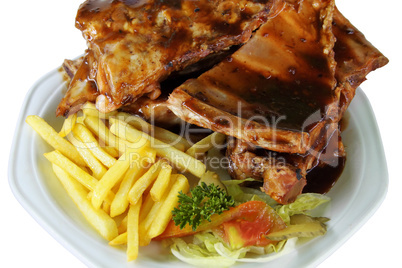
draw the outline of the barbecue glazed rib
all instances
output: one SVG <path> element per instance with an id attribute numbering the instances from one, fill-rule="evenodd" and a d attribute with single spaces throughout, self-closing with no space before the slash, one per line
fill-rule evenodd
<path id="1" fill-rule="evenodd" d="M 93 72 L 91 72 L 91 66 L 93 66 L 95 60 L 92 51 L 88 50 L 82 58 L 74 61 L 65 61 L 63 65 L 64 69 L 67 74 L 71 79 L 68 89 L 65 95 L 60 102 L 58 106 L 56 111 L 56 115 L 61 115 L 68 116 L 69 113 L 74 113 L 78 111 L 81 107 L 81 105 L 87 102 L 95 102 L 98 95 L 98 92 Z"/>
<path id="2" fill-rule="evenodd" d="M 315 186 L 306 184 L 310 171 L 327 166 L 335 167 L 343 164 L 346 154 L 340 138 L 340 131 L 335 122 L 326 124 L 326 128 L 321 132 L 327 137 L 321 136 L 315 146 L 306 154 L 283 154 L 261 149 L 256 150 L 253 146 L 237 140 L 229 145 L 227 155 L 230 161 L 229 171 L 234 179 L 244 179 L 246 175 L 263 182 L 262 190 L 281 203 L 287 203 L 297 197 L 304 187 L 309 190 Z M 339 11 L 335 8 L 333 27 L 333 31 L 337 40 L 334 47 L 335 57 L 337 64 L 335 76 L 337 80 L 337 86 L 341 94 L 337 118 L 341 118 L 352 100 L 354 96 L 356 88 L 365 80 L 368 73 L 387 64 L 388 59 L 367 41 L 362 33 L 355 28 Z M 325 145 L 321 141 L 327 141 Z"/>
<path id="3" fill-rule="evenodd" d="M 295 6 L 288 4 L 277 16 L 261 26 L 247 44 L 242 47 L 229 58 L 196 79 L 188 81 L 173 91 L 168 100 L 170 109 L 179 117 L 188 122 L 241 139 L 270 150 L 292 153 L 305 153 L 309 149 L 324 126 L 324 121 L 338 115 L 339 93 L 336 89 L 335 70 L 336 66 L 333 50 L 335 39 L 332 32 L 332 18 L 334 7 L 334 1 L 307 1 L 301 1 Z"/>
<path id="4" fill-rule="evenodd" d="M 235 139 L 228 147 L 227 156 L 230 161 L 229 171 L 234 179 L 243 179 L 250 177 L 263 181 L 262 191 L 268 194 L 280 203 L 292 202 L 302 191 L 306 183 L 306 175 L 318 166 L 322 166 L 329 163 L 333 165 L 344 160 L 345 154 L 338 127 L 338 123 L 353 98 L 356 89 L 365 78 L 368 73 L 386 64 L 388 60 L 364 38 L 362 34 L 345 19 L 335 7 L 332 30 L 337 40 L 334 47 L 336 67 L 334 76 L 337 80 L 333 92 L 335 96 L 326 108 L 325 113 L 310 111 L 314 113 L 308 117 L 312 122 L 317 122 L 311 133 L 315 133 L 314 139 L 310 134 L 311 147 L 303 154 L 280 153 L 263 149 L 261 143 L 254 142 L 258 139 L 245 139 L 246 134 L 241 136 L 244 140 Z M 181 114 L 186 113 L 186 120 L 218 131 L 225 132 L 209 119 L 227 115 L 232 103 L 242 103 L 242 117 L 247 116 L 252 117 L 255 107 L 246 97 L 231 89 L 252 83 L 258 79 L 258 75 L 250 71 L 248 76 L 242 76 L 230 75 L 220 79 L 225 74 L 220 70 L 221 66 L 233 66 L 237 73 L 238 63 L 233 63 L 237 54 L 235 53 L 229 62 L 225 62 L 195 80 L 189 81 L 174 92 L 169 100 L 174 109 L 182 108 Z M 255 55 L 248 67 L 253 70 L 261 65 L 261 59 L 267 59 L 265 64 L 272 66 L 271 62 L 263 51 L 270 51 L 271 60 L 277 60 L 275 46 L 280 46 L 282 41 L 294 36 L 292 29 L 285 31 L 276 27 L 274 32 L 266 31 L 266 35 L 281 33 L 281 39 L 277 39 L 277 44 L 256 42 L 251 46 L 255 36 L 241 49 L 237 53 L 246 47 Z M 257 95 L 261 104 L 266 102 L 269 107 L 275 99 L 267 93 L 266 96 Z M 290 12 L 297 17 L 295 9 L 300 10 L 300 6 L 296 6 L 292 9 L 287 8 L 277 17 L 266 23 L 276 24 L 276 20 L 285 12 Z M 313 101 L 323 95 L 317 94 L 312 94 L 304 98 Z M 250 129 L 238 129 L 240 124 L 235 125 L 234 134 Z M 281 157 L 286 160 L 281 167 L 275 166 Z M 284 128 L 275 130 L 277 135 L 283 137 L 280 133 Z M 288 98 L 284 103 L 291 105 L 293 100 Z M 257 36 L 265 28 L 264 24 L 257 32 Z M 258 93 L 259 88 L 251 88 L 254 92 Z M 264 73 L 260 69 L 259 76 L 264 77 Z M 290 44 L 286 44 L 289 49 L 295 48 Z M 243 63 L 247 62 L 248 58 L 243 58 Z M 264 109 L 258 106 L 257 112 Z M 315 77 L 312 72 L 311 77 Z"/>
<path id="5" fill-rule="evenodd" d="M 75 24 L 81 30 L 90 50 L 94 56 L 95 63 L 90 72 L 94 73 L 98 91 L 96 106 L 101 112 L 108 112 L 133 102 L 144 94 L 148 94 L 152 100 L 160 95 L 159 83 L 170 74 L 196 62 L 208 55 L 248 41 L 253 31 L 266 21 L 279 1 L 273 0 L 251 1 L 243 0 L 231 1 L 217 0 L 183 1 L 141 0 L 135 1 L 89 0 L 80 5 Z M 70 109 L 68 100 L 60 103 L 57 115 L 67 115 Z"/>
<path id="6" fill-rule="evenodd" d="M 336 74 L 336 78 L 338 82 L 338 86 L 341 90 L 340 109 L 340 115 L 337 117 L 342 117 L 353 98 L 356 90 L 359 85 L 366 80 L 366 77 L 370 72 L 382 67 L 388 63 L 388 59 L 366 39 L 364 35 L 355 27 L 340 13 L 336 8 L 334 14 L 333 31 L 337 41 L 336 41 L 334 48 L 335 54 L 335 59 L 337 63 Z"/>

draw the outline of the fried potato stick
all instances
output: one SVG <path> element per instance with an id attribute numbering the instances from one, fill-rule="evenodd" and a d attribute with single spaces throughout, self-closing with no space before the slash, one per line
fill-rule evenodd
<path id="1" fill-rule="evenodd" d="M 203 154 L 212 148 L 218 145 L 221 145 L 225 140 L 226 136 L 223 134 L 216 132 L 214 132 L 196 143 L 187 150 L 186 153 L 193 157 L 197 158 L 198 155 Z"/>
<path id="2" fill-rule="evenodd" d="M 172 171 L 172 167 L 167 163 L 163 163 L 160 171 L 150 191 L 150 194 L 152 198 L 155 202 L 160 201 L 163 195 L 167 189 L 169 184 L 170 178 Z"/>
<path id="3" fill-rule="evenodd" d="M 75 113 L 71 115 L 66 119 L 64 120 L 62 128 L 59 133 L 59 136 L 62 137 L 66 137 L 72 130 L 73 129 L 76 122 L 77 117 L 77 113 Z"/>
<path id="4" fill-rule="evenodd" d="M 166 129 L 162 128 L 152 125 L 141 118 L 124 112 L 120 112 L 115 116 L 120 120 L 122 120 L 135 128 L 152 136 L 155 138 L 160 140 L 166 143 L 171 145 L 179 150 L 183 151 L 187 150 L 191 146 L 189 142 L 184 138 Z"/>
<path id="5" fill-rule="evenodd" d="M 26 118 L 26 122 L 50 145 L 56 150 L 57 150 L 68 158 L 76 164 L 80 166 L 85 166 L 86 164 L 74 146 L 66 140 L 58 135 L 58 134 L 45 120 L 38 116 L 34 115 L 31 115 Z"/>
<path id="6" fill-rule="evenodd" d="M 129 205 L 129 192 L 135 182 L 147 171 L 146 167 L 141 164 L 143 158 L 139 158 L 134 165 L 132 164 L 130 168 L 126 172 L 114 199 L 111 205 L 110 216 L 114 217 L 121 214 L 126 210 Z M 155 159 L 149 159 L 154 163 Z"/>
<path id="7" fill-rule="evenodd" d="M 131 204 L 130 205 L 128 213 L 127 232 L 127 261 L 131 261 L 136 259 L 138 257 L 139 245 L 139 215 L 142 202 L 141 197 L 139 201 L 135 205 Z"/>
<path id="8" fill-rule="evenodd" d="M 99 181 L 95 179 L 95 178 L 86 172 L 58 151 L 51 151 L 53 152 L 45 153 L 44 155 L 50 162 L 58 166 L 63 168 L 67 173 L 79 182 L 88 189 L 93 190 Z"/>
<path id="9" fill-rule="evenodd" d="M 153 165 L 151 167 L 148 171 L 135 182 L 131 189 L 129 193 L 129 199 L 131 204 L 136 204 L 141 198 L 146 189 L 152 184 L 157 177 L 161 169 L 161 167 L 163 162 L 164 161 L 160 160 Z"/>
<path id="10" fill-rule="evenodd" d="M 72 136 L 71 132 L 67 135 L 67 139 L 75 146 L 77 150 L 84 160 L 87 165 L 91 170 L 93 174 L 92 174 L 95 178 L 99 180 L 106 172 L 107 170 L 103 164 L 94 156 L 88 148 L 83 148 L 81 142 L 79 142 L 76 138 L 72 137 Z"/>
<path id="11" fill-rule="evenodd" d="M 178 195 L 180 191 L 186 194 L 189 190 L 189 184 L 187 178 L 181 174 L 176 174 L 176 180 L 172 186 L 168 194 L 165 199 L 160 201 L 161 205 L 156 216 L 152 222 L 156 223 L 151 225 L 148 231 L 148 235 L 149 235 L 151 239 L 161 234 L 166 228 L 169 222 L 172 217 L 171 211 L 178 205 Z"/>
<path id="12" fill-rule="evenodd" d="M 111 124 L 110 129 L 112 133 L 118 136 L 131 142 L 133 142 L 141 138 L 147 138 L 151 143 L 151 148 L 155 149 L 158 156 L 165 158 L 168 160 L 182 171 L 187 171 L 198 177 L 200 177 L 205 173 L 206 167 L 202 162 L 175 148 L 147 134 L 136 129 L 127 123 L 120 120 L 114 118 L 110 118 L 110 122 Z"/>
<path id="13" fill-rule="evenodd" d="M 110 131 L 107 127 L 106 125 L 101 118 L 92 116 L 86 116 L 84 120 L 84 124 L 97 136 L 102 140 L 106 143 L 105 144 L 116 149 L 120 154 L 120 155 L 124 153 L 125 151 L 125 147 L 128 145 L 125 143 L 119 138 L 112 133 Z"/>
<path id="14" fill-rule="evenodd" d="M 123 232 L 125 233 L 122 233 L 108 243 L 110 244 L 108 245 L 115 246 L 127 244 L 127 232 Z"/>
<path id="15" fill-rule="evenodd" d="M 53 163 L 53 169 L 56 175 L 57 176 L 69 195 L 88 222 L 101 234 L 101 236 L 110 241 L 116 237 L 117 237 L 118 233 L 117 227 L 115 221 L 107 214 L 102 210 L 94 209 L 91 204 L 87 198 L 87 192 L 84 187 L 80 184 L 66 172 L 61 168 Z"/>
<path id="16" fill-rule="evenodd" d="M 130 165 L 132 157 L 139 157 L 148 146 L 144 146 L 134 149 L 128 149 L 105 174 L 99 181 L 94 189 L 92 199 L 92 203 L 95 208 L 99 208 L 106 197 L 108 193 L 115 185 L 117 183 L 121 180 L 125 173 L 128 169 Z"/>
<path id="17" fill-rule="evenodd" d="M 73 130 L 74 137 L 80 139 L 78 140 L 82 141 L 82 146 L 88 148 L 98 160 L 102 162 L 105 166 L 109 168 L 113 166 L 115 164 L 116 160 L 113 156 L 109 155 L 103 148 L 101 148 L 99 144 L 89 129 L 87 129 L 84 125 L 80 124 L 76 124 Z"/>

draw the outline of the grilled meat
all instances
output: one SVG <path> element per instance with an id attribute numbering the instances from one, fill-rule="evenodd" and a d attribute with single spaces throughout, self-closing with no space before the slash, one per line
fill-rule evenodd
<path id="1" fill-rule="evenodd" d="M 263 181 L 262 190 L 281 203 L 292 202 L 302 191 L 306 183 L 306 176 L 317 166 L 341 163 L 345 156 L 343 145 L 339 138 L 338 123 L 352 99 L 357 88 L 369 72 L 386 64 L 388 60 L 365 39 L 363 35 L 344 18 L 331 2 L 321 1 L 321 10 L 311 1 L 304 0 L 294 4 L 290 3 L 277 17 L 269 21 L 259 29 L 254 37 L 230 58 L 198 78 L 187 82 L 173 92 L 169 99 L 171 109 L 182 119 L 238 138 L 228 146 L 227 155 L 231 163 L 229 170 L 234 179 L 254 178 Z M 302 19 L 320 18 L 312 27 L 306 24 L 303 33 L 311 38 L 302 38 L 292 26 Z M 286 120 L 275 125 L 276 129 L 271 129 L 269 124 L 263 124 L 264 118 L 268 118 L 284 116 Z M 306 43 L 313 43 L 314 39 L 316 45 L 327 44 L 326 49 L 307 51 L 303 49 Z M 325 29 L 333 32 L 337 41 L 331 50 L 331 35 L 321 33 Z M 288 67 L 310 62 L 298 73 L 299 68 Z M 285 74 L 293 74 L 293 79 L 287 79 Z M 275 137 L 271 146 L 267 138 Z M 321 52 L 321 58 L 316 56 L 317 51 Z M 299 121 L 290 119 L 299 116 Z M 316 39 L 310 37 L 312 31 Z M 278 168 L 277 163 L 283 163 Z M 267 85 L 273 85 L 270 89 Z"/>
<path id="2" fill-rule="evenodd" d="M 249 42 L 242 47 L 229 58 L 196 79 L 188 81 L 173 91 L 168 100 L 170 109 L 179 117 L 188 122 L 241 139 L 270 150 L 292 153 L 305 153 L 311 146 L 327 119 L 338 115 L 339 92 L 335 90 L 336 86 L 335 71 L 336 66 L 333 49 L 335 39 L 332 32 L 332 16 L 334 8 L 334 1 L 300 1 L 297 6 L 289 5 L 274 18 L 262 25 Z"/>
<path id="3" fill-rule="evenodd" d="M 341 88 L 340 111 L 339 118 L 343 115 L 353 98 L 357 87 L 366 80 L 366 76 L 371 72 L 387 64 L 389 60 L 366 39 L 364 35 L 355 27 L 336 9 L 334 13 L 333 31 L 337 40 L 334 47 L 335 59 L 337 63 L 336 73 L 336 78 L 338 82 L 338 87 Z"/>
<path id="4" fill-rule="evenodd" d="M 103 112 L 109 112 L 134 101 L 143 95 L 147 94 L 153 99 L 157 98 L 160 92 L 158 84 L 174 71 L 181 70 L 190 65 L 211 54 L 248 41 L 253 31 L 266 21 L 277 0 L 249 1 L 244 0 L 230 1 L 219 0 L 215 1 L 202 0 L 198 1 L 183 1 L 142 0 L 136 1 L 88 0 L 81 5 L 77 14 L 76 23 L 77 28 L 81 30 L 90 50 L 94 53 L 95 64 L 90 69 L 94 74 L 98 92 L 96 103 L 97 108 Z M 62 102 L 59 106 L 57 115 L 65 115 L 69 110 L 68 102 Z"/>
<path id="5" fill-rule="evenodd" d="M 327 125 L 322 129 L 321 134 L 316 143 L 306 155 L 296 154 L 280 153 L 263 149 L 252 144 L 238 139 L 233 138 L 228 144 L 226 154 L 229 161 L 229 172 L 232 178 L 243 180 L 247 178 L 253 178 L 260 181 L 262 185 L 261 190 L 269 195 L 279 203 L 283 204 L 292 203 L 303 190 L 307 183 L 306 177 L 309 171 L 320 165 L 326 164 L 336 167 L 345 156 L 345 153 L 338 126 L 335 122 Z"/>
<path id="6" fill-rule="evenodd" d="M 71 78 L 68 89 L 65 95 L 60 102 L 57 108 L 56 113 L 58 115 L 68 116 L 69 113 L 74 113 L 78 111 L 84 103 L 88 102 L 95 102 L 98 95 L 98 92 L 96 84 L 94 80 L 94 73 L 90 71 L 95 61 L 92 51 L 87 51 L 83 57 L 75 61 L 65 61 L 64 65 L 64 69 Z"/>

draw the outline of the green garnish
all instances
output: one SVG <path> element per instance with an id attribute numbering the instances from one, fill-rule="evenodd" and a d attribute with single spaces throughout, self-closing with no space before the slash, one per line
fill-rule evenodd
<path id="1" fill-rule="evenodd" d="M 192 227 L 194 232 L 204 219 L 205 220 L 211 221 L 210 217 L 214 214 L 220 214 L 231 207 L 235 207 L 234 199 L 218 186 L 212 184 L 208 185 L 204 181 L 190 191 L 190 197 L 182 192 L 179 193 L 178 197 L 179 206 L 172 211 L 173 219 L 176 226 L 180 225 L 180 229 L 183 229 L 187 223 Z"/>

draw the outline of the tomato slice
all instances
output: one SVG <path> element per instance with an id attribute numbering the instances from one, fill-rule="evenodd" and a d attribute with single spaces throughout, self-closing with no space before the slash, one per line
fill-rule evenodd
<path id="1" fill-rule="evenodd" d="M 280 217 L 271 207 L 262 202 L 257 204 L 247 202 L 242 210 L 241 216 L 235 219 L 222 223 L 225 235 L 224 238 L 234 249 L 252 245 L 259 246 L 264 246 L 273 242 L 265 237 L 271 232 L 278 231 L 287 227 Z"/>
<path id="2" fill-rule="evenodd" d="M 230 244 L 232 248 L 238 248 L 252 245 L 263 246 L 273 243 L 264 236 L 270 233 L 284 229 L 286 225 L 277 213 L 272 208 L 262 201 L 248 201 L 218 215 L 216 214 L 211 217 L 211 222 L 205 221 L 194 231 L 193 231 L 191 226 L 187 225 L 182 229 L 171 220 L 164 232 L 155 239 L 158 240 L 175 237 L 181 237 L 191 235 L 198 232 L 216 228 L 223 230 L 220 234 L 222 234 L 223 238 Z"/>

